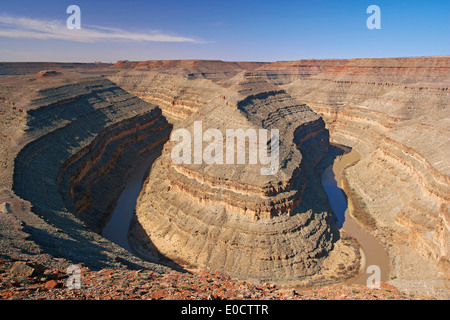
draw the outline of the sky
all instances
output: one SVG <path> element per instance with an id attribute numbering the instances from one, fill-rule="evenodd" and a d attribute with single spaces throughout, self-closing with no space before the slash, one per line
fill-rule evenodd
<path id="1" fill-rule="evenodd" d="M 199 1 L 195 0 L 165 1 L 137 0 L 118 1 L 94 0 L 50 0 L 46 1 L 26 0 L 5 1 L 0 0 L 0 61 L 114 62 L 118 60 L 215 59 L 230 61 L 272 61 L 305 59 L 431 56 L 450 54 L 450 0 L 427 1 L 405 0 L 321 0 L 273 1 L 217 0 Z M 80 7 L 81 29 L 68 29 L 66 22 L 71 15 L 65 11 L 70 4 Z M 366 13 L 369 5 L 377 5 L 380 9 L 380 29 L 368 29 L 366 22 L 374 12 Z"/>

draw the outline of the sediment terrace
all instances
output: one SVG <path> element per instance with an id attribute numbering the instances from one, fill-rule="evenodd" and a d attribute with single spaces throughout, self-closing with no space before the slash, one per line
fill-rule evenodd
<path id="1" fill-rule="evenodd" d="M 450 232 L 448 211 L 449 203 L 449 122 L 448 97 L 450 57 L 421 57 L 417 58 L 305 60 L 270 63 L 229 63 L 221 61 L 175 61 L 121 62 L 113 66 L 1 64 L 3 74 L 0 101 L 3 122 L 2 127 L 1 175 L 3 192 L 13 189 L 10 199 L 18 197 L 30 202 L 36 215 L 30 222 L 28 230 L 45 251 L 77 261 L 86 260 L 95 265 L 93 252 L 67 250 L 79 244 L 95 243 L 103 254 L 99 262 L 115 265 L 119 259 L 141 265 L 146 262 L 122 252 L 98 236 L 120 191 L 122 180 L 136 156 L 162 153 L 150 172 L 138 201 L 137 213 L 129 234 L 135 249 L 150 260 L 161 253 L 186 266 L 219 270 L 237 277 L 284 281 L 314 280 L 318 283 L 345 278 L 351 274 L 338 274 L 335 268 L 338 263 L 351 267 L 350 261 L 358 261 L 354 252 L 339 237 L 326 196 L 320 184 L 321 161 L 325 161 L 329 141 L 353 147 L 362 157 L 357 164 L 344 171 L 348 195 L 376 223 L 365 226 L 385 247 L 390 257 L 392 283 L 402 288 L 424 287 L 433 295 L 444 297 L 448 278 Z M 174 142 L 167 142 L 171 128 L 166 119 L 177 128 L 191 129 L 195 121 L 203 121 L 204 128 L 280 129 L 282 167 L 272 179 L 255 174 L 261 167 L 236 165 L 231 172 L 224 166 L 174 164 L 169 156 Z M 36 74 L 45 68 L 60 72 L 43 78 Z M 59 245 L 51 249 L 46 237 L 53 235 Z M 339 250 L 343 250 L 350 256 L 338 262 Z"/>

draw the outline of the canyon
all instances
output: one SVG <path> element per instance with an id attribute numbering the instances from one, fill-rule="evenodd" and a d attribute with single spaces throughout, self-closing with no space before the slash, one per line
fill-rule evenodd
<path id="1" fill-rule="evenodd" d="M 450 140 L 449 83 L 450 56 L 373 59 L 340 59 L 284 61 L 270 63 L 191 60 L 152 61 L 120 61 L 114 64 L 36 63 L 0 63 L 1 163 L 0 203 L 2 215 L 18 219 L 17 236 L 11 236 L 3 225 L 0 231 L 6 241 L 0 252 L 3 256 L 39 257 L 41 263 L 66 265 L 81 263 L 91 268 L 146 269 L 161 273 L 176 269 L 195 273 L 202 269 L 221 272 L 237 279 L 255 279 L 291 287 L 319 286 L 348 281 L 365 272 L 364 253 L 351 233 L 340 227 L 321 182 L 322 173 L 343 153 L 335 145 L 343 145 L 359 153 L 359 160 L 336 170 L 335 175 L 346 197 L 349 216 L 378 241 L 389 258 L 389 274 L 382 277 L 401 290 L 427 294 L 439 298 L 449 298 L 450 230 L 449 202 L 450 195 L 449 160 Z M 202 121 L 204 129 L 240 129 L 244 130 L 279 129 L 279 165 L 273 175 L 261 175 L 262 164 L 175 163 L 170 155 L 177 142 L 169 138 L 179 127 L 193 133 L 197 121 Z M 128 232 L 129 251 L 101 236 L 128 177 L 137 164 L 148 161 L 148 168 Z M 247 147 L 246 160 L 253 155 Z"/>

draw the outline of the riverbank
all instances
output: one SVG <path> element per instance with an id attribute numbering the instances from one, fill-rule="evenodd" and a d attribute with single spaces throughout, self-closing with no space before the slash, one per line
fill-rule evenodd
<path id="1" fill-rule="evenodd" d="M 332 168 L 337 185 L 343 192 L 347 202 L 347 208 L 345 211 L 345 218 L 342 228 L 352 236 L 358 243 L 361 247 L 362 254 L 361 265 L 361 271 L 360 275 L 349 282 L 356 284 L 366 284 L 368 279 L 373 273 L 367 273 L 367 268 L 372 265 L 378 266 L 380 271 L 380 281 L 385 282 L 389 280 L 390 259 L 384 248 L 374 236 L 368 233 L 375 228 L 375 223 L 368 213 L 364 211 L 363 207 L 355 194 L 348 185 L 345 174 L 347 168 L 357 163 L 360 159 L 359 153 L 354 149 L 344 146 L 334 145 L 343 150 L 345 153 L 337 157 L 333 163 Z"/>

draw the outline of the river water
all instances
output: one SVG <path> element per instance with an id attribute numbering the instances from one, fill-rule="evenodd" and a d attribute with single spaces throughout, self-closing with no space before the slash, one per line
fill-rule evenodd
<path id="1" fill-rule="evenodd" d="M 332 165 L 325 170 L 322 177 L 322 183 L 330 201 L 331 206 L 338 219 L 337 223 L 339 227 L 347 231 L 360 245 L 363 252 L 362 259 L 362 271 L 361 275 L 351 281 L 351 283 L 366 284 L 367 278 L 373 273 L 366 273 L 367 267 L 371 265 L 376 265 L 380 268 L 381 274 L 381 281 L 387 281 L 389 269 L 389 258 L 384 249 L 375 238 L 360 227 L 349 215 L 347 203 L 340 185 L 340 178 L 343 168 L 348 165 L 354 163 L 359 160 L 359 154 L 354 150 L 346 149 L 347 153 L 337 158 Z M 129 251 L 132 252 L 127 239 L 128 230 L 135 208 L 137 199 L 142 188 L 142 183 L 146 172 L 155 159 L 147 159 L 140 163 L 131 173 L 119 198 L 110 220 L 103 230 L 102 236 L 108 239 Z"/>
<path id="2" fill-rule="evenodd" d="M 136 206 L 136 202 L 142 188 L 142 185 L 145 174 L 153 162 L 153 159 L 145 159 L 136 166 L 129 176 L 122 192 L 118 199 L 114 210 L 109 221 L 104 228 L 102 232 L 102 236 L 131 252 L 132 252 L 127 239 L 128 231 L 134 212 Z"/>
<path id="3" fill-rule="evenodd" d="M 338 220 L 337 222 L 338 226 L 348 232 L 359 244 L 362 250 L 361 273 L 358 277 L 352 280 L 351 283 L 366 285 L 369 277 L 373 275 L 373 269 L 368 272 L 368 267 L 374 265 L 379 267 L 380 275 L 380 281 L 385 282 L 388 280 L 389 272 L 389 258 L 384 248 L 375 237 L 363 229 L 350 217 L 346 199 L 344 195 L 343 191 L 340 187 L 341 176 L 345 167 L 353 164 L 359 161 L 359 155 L 356 150 L 344 147 L 345 154 L 336 158 L 333 164 L 326 169 L 322 176 L 322 184 L 329 198 L 330 204 Z"/>
<path id="4" fill-rule="evenodd" d="M 337 218 L 337 223 L 340 228 L 343 226 L 345 219 L 345 213 L 347 209 L 347 203 L 342 190 L 338 187 L 333 168 L 332 164 L 331 166 L 327 167 L 322 176 L 322 184 L 326 192 L 330 202 L 330 204 Z"/>

